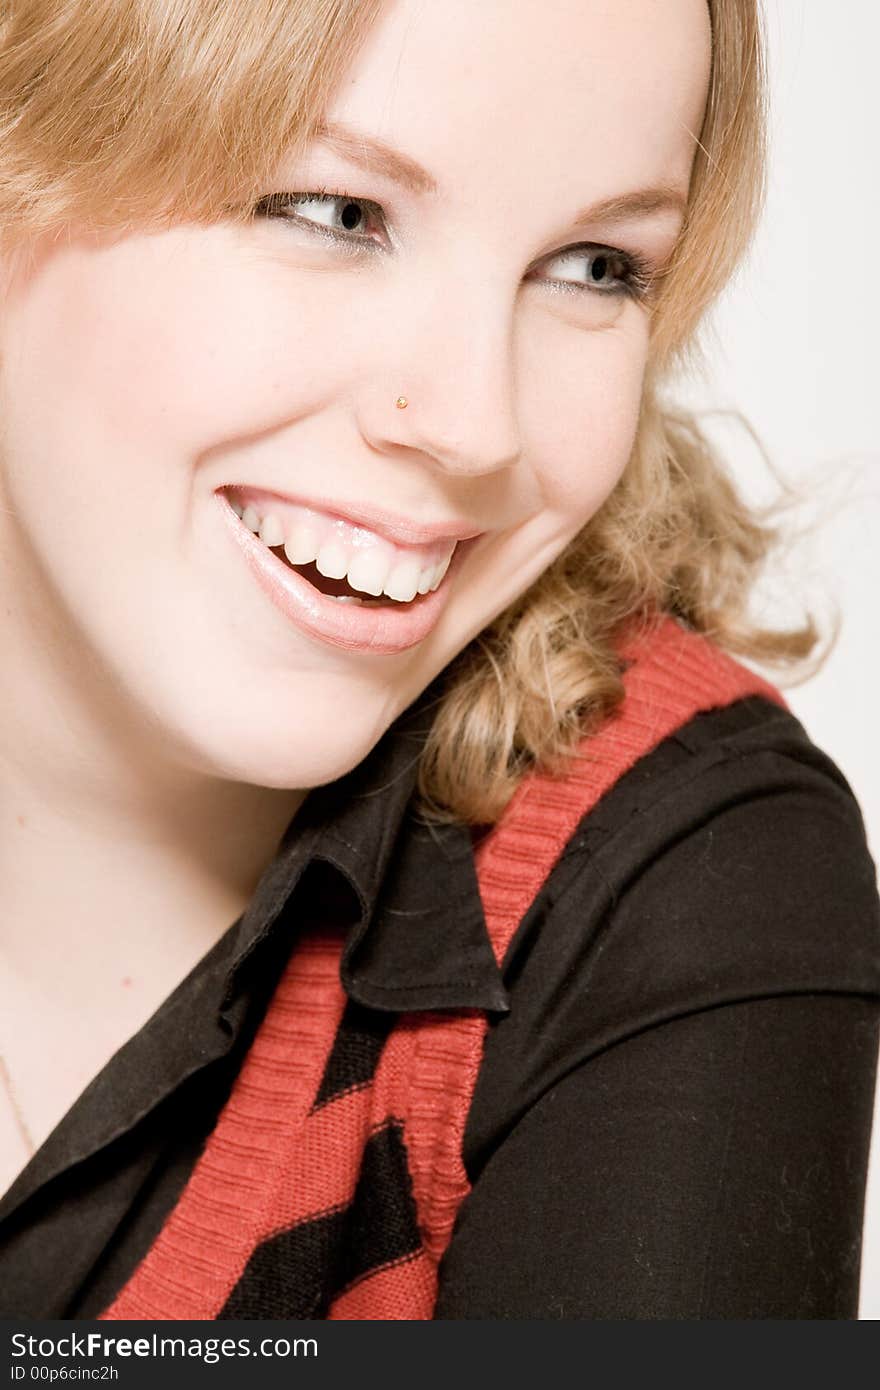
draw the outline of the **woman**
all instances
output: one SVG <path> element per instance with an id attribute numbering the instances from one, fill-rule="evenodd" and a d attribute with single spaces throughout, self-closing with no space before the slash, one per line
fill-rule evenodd
<path id="1" fill-rule="evenodd" d="M 662 385 L 746 247 L 761 198 L 761 50 L 753 0 L 553 1 L 467 2 L 19 0 L 8 9 L 0 59 L 3 248 L 0 353 L 4 667 L 3 1188 L 0 1282 L 4 1315 L 87 1317 L 853 1317 L 877 1040 L 880 975 L 875 874 L 853 793 L 768 684 L 727 653 L 784 665 L 810 656 L 818 633 L 760 630 L 747 616 L 748 591 L 775 533 L 748 513 L 692 423 L 662 402 Z"/>

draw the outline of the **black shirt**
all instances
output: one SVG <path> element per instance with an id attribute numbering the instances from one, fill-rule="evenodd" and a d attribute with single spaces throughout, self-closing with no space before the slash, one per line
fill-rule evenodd
<path id="1" fill-rule="evenodd" d="M 442 1267 L 437 1318 L 853 1318 L 857 1315 L 862 1221 L 880 1021 L 880 903 L 859 809 L 844 777 L 790 713 L 756 695 L 695 717 L 636 764 L 583 819 L 523 921 L 499 972 L 486 933 L 468 828 L 423 826 L 412 809 L 416 764 L 433 705 L 428 691 L 350 775 L 308 794 L 242 916 L 84 1091 L 0 1202 L 0 1316 L 87 1318 L 105 1309 L 145 1253 L 177 1198 L 217 1117 L 302 924 L 315 917 L 348 923 L 341 978 L 367 1025 L 376 1012 L 475 1007 L 489 1010 L 490 1030 L 465 1134 L 464 1159 L 472 1183 Z"/>

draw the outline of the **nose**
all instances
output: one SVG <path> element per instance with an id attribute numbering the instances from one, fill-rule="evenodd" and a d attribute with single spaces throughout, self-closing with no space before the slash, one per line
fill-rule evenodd
<path id="1" fill-rule="evenodd" d="M 437 293 L 432 306 L 411 306 L 408 314 L 391 314 L 383 329 L 388 348 L 381 355 L 361 394 L 360 427 L 365 438 L 378 451 L 397 454 L 408 451 L 450 474 L 481 475 L 512 467 L 520 458 L 522 447 L 517 411 L 512 314 L 499 298 L 490 304 L 460 291 L 453 302 Z"/>

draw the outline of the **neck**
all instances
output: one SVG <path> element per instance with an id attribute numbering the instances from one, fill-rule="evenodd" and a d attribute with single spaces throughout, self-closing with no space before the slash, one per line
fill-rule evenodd
<path id="1" fill-rule="evenodd" d="M 102 798 L 82 787 L 66 798 L 50 795 L 45 780 L 10 778 L 7 763 L 0 817 L 0 871 L 5 909 L 0 926 L 0 952 L 20 971 L 56 972 L 63 981 L 74 957 L 115 962 L 129 976 L 137 961 L 151 958 L 156 951 L 167 957 L 198 959 L 242 911 L 303 795 L 222 782 L 180 785 L 174 800 L 142 790 L 140 796 L 123 794 L 118 786 Z"/>
<path id="2" fill-rule="evenodd" d="M 106 673 L 94 676 L 91 688 L 83 681 L 80 662 L 75 682 L 54 648 L 20 638 L 20 627 L 6 622 L 4 671 L 0 674 L 0 877 L 3 886 L 3 912 L 0 918 L 0 977 L 47 1006 L 69 995 L 76 982 L 80 1009 L 91 1001 L 105 1011 L 119 991 L 143 992 L 144 1005 L 159 1002 L 240 915 L 306 792 L 239 783 L 189 766 L 149 718 L 116 697 Z"/>

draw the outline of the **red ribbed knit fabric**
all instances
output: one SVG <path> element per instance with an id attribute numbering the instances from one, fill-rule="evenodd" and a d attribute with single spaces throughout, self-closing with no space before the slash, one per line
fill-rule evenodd
<path id="1" fill-rule="evenodd" d="M 225 1106 L 182 1194 L 149 1251 L 103 1317 L 118 1319 L 201 1319 L 278 1316 L 287 1280 L 293 1315 L 345 1319 L 430 1319 L 435 1304 L 438 1266 L 469 1185 L 461 1157 L 462 1137 L 482 1052 L 487 1019 L 480 1011 L 404 1015 L 394 1023 L 370 1080 L 315 1103 L 347 1002 L 339 980 L 340 936 L 315 932 L 298 941 Z M 627 769 L 695 714 L 756 693 L 787 707 L 780 691 L 703 639 L 664 617 L 657 626 L 622 643 L 619 651 L 631 664 L 624 675 L 625 701 L 597 733 L 585 739 L 566 777 L 527 776 L 501 820 L 477 850 L 477 871 L 489 934 L 499 964 L 519 923 L 582 817 Z M 365 1151 L 393 1133 L 402 1135 L 407 1187 L 417 1212 L 418 1245 L 397 1258 L 377 1257 L 340 1285 L 339 1251 L 324 1234 L 358 1195 Z M 280 1257 L 268 1283 L 260 1255 L 288 1236 L 306 1233 L 316 1239 L 283 1248 L 309 1251 L 300 1266 Z"/>

